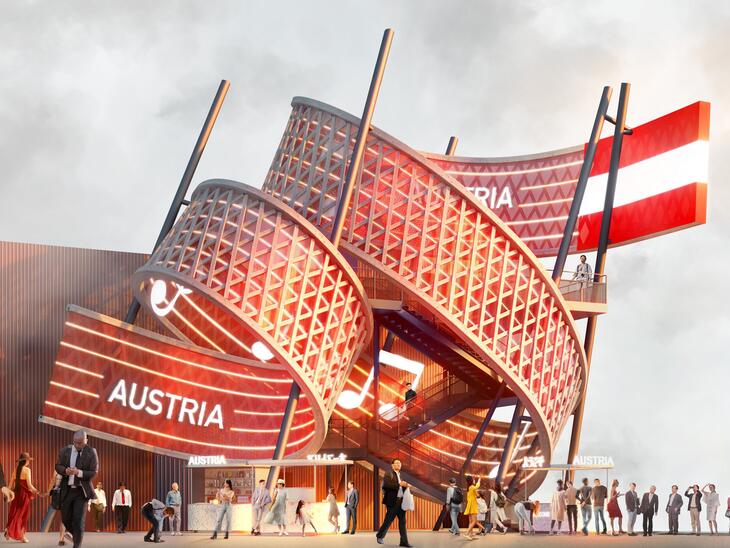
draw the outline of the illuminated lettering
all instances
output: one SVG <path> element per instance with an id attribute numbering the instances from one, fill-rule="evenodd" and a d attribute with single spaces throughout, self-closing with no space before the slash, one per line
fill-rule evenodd
<path id="1" fill-rule="evenodd" d="M 190 456 L 188 460 L 188 466 L 200 466 L 223 465 L 227 464 L 226 457 L 224 456 Z"/>
<path id="2" fill-rule="evenodd" d="M 582 466 L 604 466 L 612 468 L 614 467 L 614 462 L 612 456 L 576 456 L 572 464 Z"/>
<path id="3" fill-rule="evenodd" d="M 187 295 L 193 292 L 192 290 L 177 283 L 173 283 L 177 290 L 175 294 L 168 304 L 162 307 L 160 305 L 167 300 L 166 296 L 167 288 L 167 284 L 162 280 L 156 280 L 152 285 L 150 292 L 150 304 L 152 309 L 158 316 L 163 317 L 173 310 L 176 300 L 182 295 Z"/>
<path id="4" fill-rule="evenodd" d="M 125 379 L 120 379 L 115 385 L 107 399 L 109 403 L 116 401 L 123 407 L 129 407 L 136 411 L 143 411 L 150 415 L 155 416 L 162 414 L 166 404 L 167 408 L 166 418 L 171 420 L 175 417 L 177 422 L 206 427 L 214 425 L 223 430 L 223 417 L 221 405 L 216 403 L 209 413 L 206 401 L 199 402 L 195 399 L 165 392 L 132 382 L 128 388 Z M 175 411 L 177 401 L 181 402 L 176 416 Z"/>
<path id="5" fill-rule="evenodd" d="M 470 188 L 478 199 L 486 206 L 491 209 L 498 209 L 505 206 L 511 208 L 513 207 L 513 202 L 510 186 L 506 186 L 500 189 L 496 187 L 470 187 Z"/>

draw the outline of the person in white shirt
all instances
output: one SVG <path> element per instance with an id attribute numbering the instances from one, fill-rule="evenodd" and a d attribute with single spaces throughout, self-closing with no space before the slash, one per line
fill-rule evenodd
<path id="1" fill-rule="evenodd" d="M 128 523 L 130 511 L 132 504 L 132 496 L 130 491 L 126 487 L 125 482 L 119 482 L 119 488 L 114 492 L 112 503 L 112 511 L 115 513 L 117 526 L 117 533 L 121 534 L 126 532 L 126 528 Z"/>
<path id="2" fill-rule="evenodd" d="M 96 494 L 96 499 L 89 500 L 89 510 L 92 514 L 94 524 L 96 532 L 103 530 L 103 517 L 107 507 L 107 503 L 105 491 L 104 492 L 102 482 L 97 482 L 96 486 L 94 490 Z"/>

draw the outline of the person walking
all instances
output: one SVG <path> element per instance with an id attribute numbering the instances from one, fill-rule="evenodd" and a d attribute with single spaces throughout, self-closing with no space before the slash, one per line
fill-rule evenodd
<path id="1" fill-rule="evenodd" d="M 669 528 L 668 534 L 673 535 L 677 535 L 678 531 L 679 513 L 680 515 L 683 504 L 682 496 L 678 492 L 678 485 L 673 485 L 667 503 L 666 510 L 668 514 Z"/>
<path id="2" fill-rule="evenodd" d="M 327 497 L 326 497 L 325 501 L 329 503 L 328 518 L 328 522 L 332 524 L 334 528 L 333 532 L 338 533 L 340 528 L 339 523 L 339 518 L 340 514 L 338 506 L 335 492 L 334 488 L 329 488 Z"/>
<path id="3" fill-rule="evenodd" d="M 299 500 L 297 506 L 295 510 L 295 524 L 301 524 L 302 530 L 302 536 L 305 536 L 305 529 L 307 525 L 310 525 L 316 534 L 318 533 L 312 521 L 312 517 L 308 511 L 305 503 L 303 500 Z"/>
<path id="4" fill-rule="evenodd" d="M 688 507 L 691 519 L 692 533 L 698 536 L 701 534 L 701 526 L 700 515 L 702 507 L 701 503 L 702 493 L 700 490 L 699 485 L 696 484 L 686 489 L 685 495 L 688 499 Z"/>
<path id="5" fill-rule="evenodd" d="M 279 530 L 279 536 L 285 535 L 289 536 L 286 530 L 286 505 L 287 495 L 285 483 L 283 479 L 279 478 L 277 481 L 277 486 L 274 492 L 273 500 L 269 512 L 266 517 L 265 522 L 269 524 L 276 524 Z"/>
<path id="6" fill-rule="evenodd" d="M 632 482 L 630 485 L 629 490 L 625 494 L 625 501 L 627 512 L 627 528 L 629 536 L 636 536 L 634 529 L 639 507 L 638 495 L 636 492 L 636 484 Z"/>
<path id="7" fill-rule="evenodd" d="M 30 505 L 33 499 L 39 495 L 39 491 L 34 486 L 32 482 L 31 475 L 30 462 L 32 459 L 28 452 L 21 452 L 16 464 L 16 471 L 13 483 L 13 490 L 15 497 L 12 501 L 9 508 L 7 525 L 4 534 L 6 540 L 14 540 L 21 541 L 25 543 L 30 542 L 26 536 L 30 511 Z"/>
<path id="8" fill-rule="evenodd" d="M 74 435 L 72 444 L 61 449 L 55 467 L 56 472 L 64 476 L 61 483 L 61 513 L 65 529 L 72 534 L 74 548 L 81 546 L 83 539 L 88 501 L 96 499 L 96 494 L 93 488 L 92 480 L 96 477 L 99 467 L 98 455 L 95 449 L 88 445 L 88 438 L 85 431 L 79 430 Z"/>
<path id="9" fill-rule="evenodd" d="M 485 528 L 478 522 L 478 511 L 477 492 L 480 486 L 480 479 L 478 476 L 475 481 L 473 477 L 467 474 L 466 479 L 467 484 L 466 505 L 464 512 L 465 516 L 467 516 L 469 521 L 468 525 L 468 529 L 464 537 L 469 540 L 474 540 L 475 536 L 472 534 L 475 528 L 482 530 Z"/>
<path id="10" fill-rule="evenodd" d="M 486 523 L 489 510 L 489 504 L 482 491 L 477 491 L 477 506 L 478 510 L 477 519 L 478 523 L 482 525 L 481 531 L 477 534 L 483 535 L 487 535 Z"/>
<path id="11" fill-rule="evenodd" d="M 357 522 L 357 510 L 359 503 L 359 493 L 352 481 L 349 481 L 347 485 L 347 491 L 345 495 L 345 504 L 346 524 L 344 534 L 348 534 L 348 532 L 352 535 L 356 534 Z"/>
<path id="12" fill-rule="evenodd" d="M 60 488 L 63 477 L 54 470 L 52 476 L 49 487 L 49 506 L 41 524 L 40 531 L 45 533 L 49 533 L 55 516 L 60 511 L 61 501 L 61 490 Z M 66 530 L 61 519 L 59 530 L 59 535 L 58 546 L 65 546 L 66 542 Z"/>
<path id="13" fill-rule="evenodd" d="M 144 537 L 144 541 L 158 543 L 165 542 L 160 537 L 160 523 L 166 517 L 171 518 L 174 514 L 175 510 L 171 507 L 167 506 L 162 502 L 154 498 L 140 507 L 143 517 L 152 525 Z"/>
<path id="14" fill-rule="evenodd" d="M 595 522 L 595 530 L 596 534 L 607 534 L 607 529 L 604 512 L 604 506 L 608 495 L 606 486 L 601 485 L 600 480 L 596 478 L 594 481 L 594 485 L 592 491 L 593 510 Z M 599 529 L 600 522 L 602 522 L 602 533 Z"/>
<path id="15" fill-rule="evenodd" d="M 181 536 L 180 528 L 181 526 L 181 515 L 182 497 L 179 488 L 179 484 L 176 482 L 172 482 L 170 491 L 167 494 L 165 501 L 165 506 L 173 509 L 173 514 L 168 519 L 170 526 L 171 536 Z"/>
<path id="16" fill-rule="evenodd" d="M 114 493 L 112 503 L 112 510 L 115 514 L 118 534 L 122 534 L 126 533 L 126 528 L 128 524 L 131 506 L 132 506 L 132 495 L 130 490 L 126 486 L 124 481 L 119 482 L 118 488 Z"/>
<path id="17" fill-rule="evenodd" d="M 507 528 L 504 523 L 506 520 L 505 505 L 506 507 L 506 498 L 503 492 L 502 486 L 499 482 L 495 482 L 494 487 L 490 492 L 490 515 L 494 526 L 493 531 L 495 532 L 499 531 L 503 534 L 507 534 Z"/>
<path id="18" fill-rule="evenodd" d="M 618 491 L 619 483 L 618 479 L 614 479 L 612 483 L 609 501 L 607 507 L 612 532 L 612 536 L 617 536 L 623 534 L 622 523 L 623 516 L 619 505 L 618 498 L 624 495 Z M 615 530 L 614 525 L 614 519 L 618 519 L 619 530 L 618 534 Z"/>
<path id="19" fill-rule="evenodd" d="M 643 517 L 643 536 L 653 536 L 653 519 L 658 513 L 658 497 L 655 493 L 656 487 L 652 485 L 649 490 L 649 492 L 643 494 L 639 510 Z"/>
<path id="20" fill-rule="evenodd" d="M 230 534 L 233 510 L 233 506 L 235 499 L 235 492 L 233 488 L 231 480 L 227 479 L 224 483 L 223 487 L 217 492 L 216 497 L 219 503 L 220 507 L 217 520 L 213 534 L 209 539 L 213 540 L 217 539 L 218 534 L 221 530 L 224 518 L 226 522 L 225 534 L 224 539 L 228 539 Z"/>
<path id="21" fill-rule="evenodd" d="M 261 479 L 252 496 L 252 505 L 253 517 L 251 534 L 257 536 L 261 534 L 261 522 L 265 513 L 266 508 L 272 501 L 270 493 L 265 484 L 265 480 Z"/>
<path id="22" fill-rule="evenodd" d="M 703 498 L 705 503 L 706 511 L 706 518 L 707 518 L 710 530 L 710 535 L 718 535 L 718 533 L 716 517 L 720 504 L 719 494 L 716 492 L 716 488 L 714 484 L 706 484 L 702 489 Z M 709 488 L 709 490 L 705 490 L 705 488 Z"/>
<path id="23" fill-rule="evenodd" d="M 451 519 L 451 527 L 449 530 L 450 533 L 458 536 L 461 533 L 458 525 L 458 518 L 464 499 L 463 491 L 457 485 L 456 478 L 451 477 L 449 483 L 446 494 L 446 503 Z"/>
<path id="24" fill-rule="evenodd" d="M 550 535 L 559 534 L 561 533 L 562 522 L 566 520 L 566 503 L 563 483 L 563 479 L 558 479 L 556 483 L 556 488 L 552 496 L 550 511 L 551 516 Z M 557 531 L 554 531 L 554 526 L 557 521 Z"/>
<path id="25" fill-rule="evenodd" d="M 103 518 L 106 511 L 107 505 L 106 495 L 101 482 L 98 482 L 94 490 L 97 498 L 90 500 L 88 506 L 91 513 L 96 532 L 100 532 L 104 529 L 103 522 Z"/>
<path id="26" fill-rule="evenodd" d="M 573 485 L 572 481 L 566 479 L 564 493 L 567 517 L 569 526 L 569 534 L 572 535 L 576 534 L 577 530 L 577 516 L 578 490 Z"/>
<path id="27" fill-rule="evenodd" d="M 578 498 L 580 505 L 583 525 L 582 530 L 584 536 L 588 536 L 588 527 L 592 517 L 592 488 L 589 484 L 588 478 L 583 478 L 581 487 L 578 491 Z"/>
<path id="28" fill-rule="evenodd" d="M 399 546 L 408 548 L 413 546 L 408 542 L 405 511 L 402 507 L 403 497 L 404 491 L 409 488 L 409 484 L 401 478 L 402 462 L 397 458 L 392 460 L 391 467 L 391 471 L 385 474 L 381 488 L 383 495 L 382 502 L 386 508 L 386 514 L 382 523 L 376 535 L 376 541 L 380 544 L 384 544 L 384 538 L 390 526 L 397 517 L 400 537 L 400 541 Z"/>

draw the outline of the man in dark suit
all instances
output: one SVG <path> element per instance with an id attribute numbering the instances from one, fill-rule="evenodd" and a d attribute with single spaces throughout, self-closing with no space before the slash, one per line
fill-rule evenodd
<path id="1" fill-rule="evenodd" d="M 699 487 L 696 483 L 694 486 L 690 487 L 686 490 L 685 495 L 689 499 L 688 506 L 691 519 L 692 533 L 699 536 L 701 532 L 701 528 L 700 513 L 702 508 L 701 503 L 702 493 Z"/>
<path id="2" fill-rule="evenodd" d="M 643 494 L 639 510 L 642 514 L 643 518 L 643 536 L 653 536 L 653 518 L 658 512 L 658 497 L 655 493 L 656 487 L 652 485 L 650 488 L 649 492 Z"/>
<path id="3" fill-rule="evenodd" d="M 406 524 L 406 514 L 402 507 L 402 503 L 404 490 L 409 487 L 408 483 L 402 480 L 400 475 L 402 464 L 399 459 L 392 460 L 392 471 L 385 474 L 382 485 L 383 497 L 382 502 L 386 507 L 386 514 L 382 524 L 376 535 L 378 544 L 383 544 L 385 536 L 390 526 L 396 517 L 398 518 L 399 531 L 400 535 L 400 547 L 412 547 L 408 542 Z"/>
<path id="4" fill-rule="evenodd" d="M 98 471 L 98 458 L 96 450 L 87 445 L 87 434 L 83 431 L 77 431 L 74 435 L 72 444 L 61 449 L 55 468 L 57 473 L 63 476 L 61 483 L 61 510 L 62 520 L 68 532 L 72 534 L 75 548 L 81 545 L 85 528 L 85 520 L 88 501 L 96 498 L 92 482 Z"/>
<path id="5" fill-rule="evenodd" d="M 628 517 L 627 523 L 628 533 L 629 536 L 636 536 L 634 529 L 636 519 L 639 508 L 639 504 L 638 495 L 636 491 L 636 484 L 632 482 L 629 489 L 625 494 L 625 501 Z"/>
<path id="6" fill-rule="evenodd" d="M 349 481 L 347 485 L 347 491 L 345 495 L 346 528 L 343 534 L 356 534 L 357 518 L 357 509 L 359 502 L 359 492 L 355 487 L 353 482 Z M 352 526 L 350 530 L 350 520 L 352 520 Z"/>
<path id="7" fill-rule="evenodd" d="M 668 534 L 673 535 L 678 535 L 678 526 L 679 516 L 683 503 L 682 497 L 678 492 L 678 486 L 673 484 L 666 508 L 669 520 L 669 530 Z"/>

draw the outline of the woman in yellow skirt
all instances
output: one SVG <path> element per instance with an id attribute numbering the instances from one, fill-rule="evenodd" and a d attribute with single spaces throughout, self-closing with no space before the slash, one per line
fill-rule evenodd
<path id="1" fill-rule="evenodd" d="M 469 527 L 465 535 L 468 540 L 474 540 L 475 536 L 472 534 L 475 528 L 484 530 L 483 525 L 477 521 L 478 513 L 477 492 L 480 486 L 480 479 L 478 476 L 475 483 L 473 476 L 466 476 L 467 485 L 466 506 L 464 512 L 464 514 L 468 516 L 469 522 Z"/>

